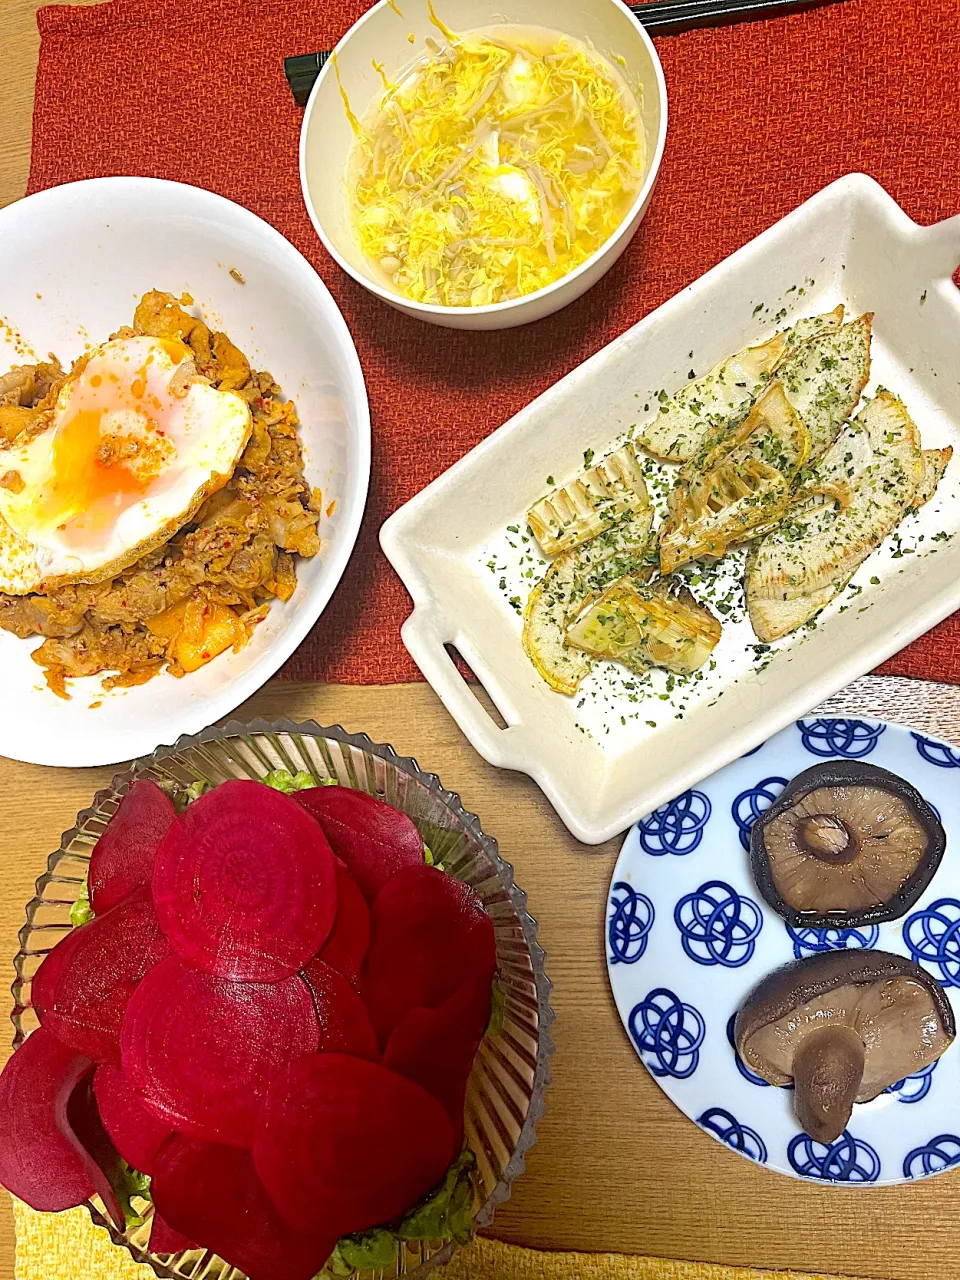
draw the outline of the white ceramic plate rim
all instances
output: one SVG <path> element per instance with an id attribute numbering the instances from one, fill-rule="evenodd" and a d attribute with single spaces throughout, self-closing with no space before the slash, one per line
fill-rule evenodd
<path id="1" fill-rule="evenodd" d="M 228 714 L 262 687 L 295 651 L 323 613 L 341 579 L 354 548 L 366 506 L 369 488 L 371 457 L 371 428 L 369 404 L 362 368 L 349 328 L 327 287 L 308 260 L 276 229 L 246 208 L 204 188 L 157 178 L 117 176 L 89 179 L 42 190 L 0 210 L 0 243 L 8 211 L 16 209 L 20 218 L 25 201 L 35 207 L 83 196 L 84 190 L 131 186 L 142 190 L 144 200 L 149 200 L 151 190 L 183 190 L 213 214 L 229 208 L 231 218 L 252 235 L 268 242 L 276 254 L 283 257 L 308 281 L 334 332 L 338 334 L 356 405 L 357 467 L 352 515 L 344 524 L 328 562 L 326 576 L 251 668 L 229 680 L 222 693 L 199 701 L 195 708 L 185 708 L 177 734 L 193 734 Z M 158 744 L 149 724 L 130 725 L 120 741 L 116 739 L 91 752 L 62 751 L 55 740 L 46 740 L 43 751 L 22 750 L 15 725 L 7 723 L 0 732 L 0 754 L 26 763 L 67 767 L 89 767 L 116 763 L 152 752 Z"/>
<path id="2" fill-rule="evenodd" d="M 568 767 L 543 756 L 534 742 L 539 727 L 523 719 L 499 729 L 472 693 L 443 649 L 443 642 L 456 643 L 492 697 L 508 687 L 497 677 L 496 651 L 478 652 L 472 638 L 455 639 L 450 629 L 457 629 L 433 587 L 433 562 L 418 550 L 428 521 L 437 519 L 438 503 L 463 496 L 458 487 L 470 484 L 497 457 L 503 467 L 511 464 L 511 438 L 516 431 L 523 445 L 528 423 L 556 405 L 566 393 L 581 393 L 625 344 L 632 343 L 724 279 L 750 270 L 752 258 L 822 215 L 860 205 L 909 238 L 930 277 L 925 283 L 954 301 L 956 291 L 950 279 L 960 251 L 960 216 L 927 227 L 915 224 L 873 177 L 855 172 L 833 182 L 672 297 L 544 392 L 390 517 L 381 530 L 381 545 L 413 598 L 414 608 L 400 630 L 406 647 L 457 722 L 483 757 L 498 767 L 518 769 L 535 779 L 569 830 L 584 844 L 598 844 L 619 834 L 635 820 L 766 739 L 831 694 L 896 653 L 960 607 L 960 581 L 923 606 L 902 614 L 896 626 L 885 624 L 872 641 L 849 652 L 838 652 L 815 673 L 794 679 L 790 693 L 757 717 L 704 743 L 700 751 L 684 756 L 669 781 L 659 781 L 640 797 L 598 816 L 587 811 L 582 795 L 570 784 Z"/>
<path id="3" fill-rule="evenodd" d="M 536 292 L 503 302 L 468 308 L 470 316 L 504 315 L 527 305 L 533 300 L 542 301 L 579 280 L 626 235 L 649 199 L 657 180 L 665 146 L 668 123 L 667 88 L 660 60 L 652 40 L 644 27 L 628 7 L 624 5 L 624 16 L 636 29 L 649 54 L 656 78 L 660 112 L 660 118 L 656 144 L 644 181 L 634 202 L 614 232 L 587 260 L 574 270 Z M 463 308 L 423 303 L 386 289 L 374 279 L 356 270 L 339 252 L 325 232 L 310 195 L 306 169 L 306 141 L 316 101 L 318 86 L 330 75 L 335 74 L 335 58 L 360 29 L 377 16 L 379 11 L 392 6 L 389 0 L 380 0 L 345 33 L 322 68 L 308 99 L 301 127 L 299 146 L 299 164 L 301 188 L 305 205 L 312 224 L 328 253 L 348 275 L 379 298 L 392 305 L 402 304 L 404 310 L 429 316 L 462 314 Z"/>

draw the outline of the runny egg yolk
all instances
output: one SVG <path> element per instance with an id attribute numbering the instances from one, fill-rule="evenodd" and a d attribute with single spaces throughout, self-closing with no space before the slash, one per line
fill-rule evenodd
<path id="1" fill-rule="evenodd" d="M 32 513 L 38 527 L 57 530 L 65 542 L 79 543 L 111 526 L 117 516 L 142 498 L 177 453 L 164 424 L 177 400 L 168 383 L 174 371 L 192 355 L 183 343 L 154 338 L 129 350 L 118 344 L 100 350 L 62 392 L 55 411 L 55 429 L 52 436 L 49 480 L 34 500 Z"/>

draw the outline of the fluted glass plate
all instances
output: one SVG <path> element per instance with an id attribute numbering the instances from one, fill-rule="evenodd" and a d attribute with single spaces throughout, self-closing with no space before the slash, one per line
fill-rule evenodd
<path id="1" fill-rule="evenodd" d="M 134 778 L 147 777 L 185 787 L 199 780 L 215 785 L 234 777 L 260 779 L 275 769 L 308 770 L 319 783 L 329 780 L 379 796 L 411 817 L 439 862 L 478 894 L 494 924 L 500 985 L 504 996 L 503 1026 L 485 1038 L 473 1067 L 466 1098 L 465 1136 L 477 1162 L 476 1227 L 486 1227 L 524 1166 L 525 1154 L 535 1140 L 552 1053 L 550 991 L 535 923 L 526 910 L 526 894 L 515 884 L 512 868 L 499 855 L 496 841 L 482 831 L 478 817 L 465 811 L 457 794 L 445 790 L 436 776 L 421 771 L 413 759 L 399 757 L 393 749 L 336 727 L 257 720 L 247 726 L 236 721 L 160 748 L 115 777 L 108 788 L 98 793 L 51 856 L 28 908 L 15 965 L 13 1021 L 16 1047 L 38 1024 L 30 1002 L 31 981 L 44 956 L 71 929 L 70 909 L 85 883 L 90 852 Z M 150 1218 L 121 1234 L 107 1219 L 102 1203 L 96 1197 L 88 1203 L 94 1221 L 108 1230 L 114 1241 L 167 1280 L 244 1280 L 242 1273 L 205 1249 L 160 1256 L 149 1253 Z M 450 1258 L 458 1246 L 437 1241 L 404 1244 L 393 1268 L 357 1273 L 358 1280 L 385 1280 L 397 1276 L 419 1277 Z"/>

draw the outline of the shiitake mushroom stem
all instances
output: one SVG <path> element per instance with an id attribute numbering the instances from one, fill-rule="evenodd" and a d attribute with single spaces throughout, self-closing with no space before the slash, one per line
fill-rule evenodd
<path id="1" fill-rule="evenodd" d="M 860 1036 L 848 1026 L 828 1025 L 807 1033 L 794 1058 L 795 1106 L 797 1117 L 804 1131 L 818 1142 L 830 1144 L 840 1136 L 848 1123 L 862 1079 L 865 1060 L 865 1048 Z"/>
<path id="2" fill-rule="evenodd" d="M 803 847 L 808 852 L 822 861 L 838 865 L 843 865 L 855 860 L 859 850 L 857 841 L 844 821 L 836 815 L 828 814 L 816 814 L 800 821 L 798 833 Z"/>

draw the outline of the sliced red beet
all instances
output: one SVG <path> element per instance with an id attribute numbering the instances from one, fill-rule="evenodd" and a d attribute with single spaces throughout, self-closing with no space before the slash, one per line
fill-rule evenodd
<path id="1" fill-rule="evenodd" d="M 151 1229 L 148 1246 L 151 1253 L 169 1255 L 200 1247 L 184 1235 L 169 1225 L 155 1209 L 151 1222 Z"/>
<path id="2" fill-rule="evenodd" d="M 322 831 L 291 798 L 252 780 L 230 780 L 193 802 L 170 830 L 157 856 L 152 887 L 157 913 L 174 951 L 185 961 L 218 976 L 238 981 L 277 982 L 292 975 L 317 953 L 331 932 L 337 908 L 336 871 L 333 854 Z"/>
<path id="3" fill-rule="evenodd" d="M 367 901 L 371 903 L 388 879 L 403 867 L 424 865 L 423 839 L 410 818 L 387 803 L 364 792 L 341 786 L 309 788 L 294 794 L 294 799 L 311 813 L 321 826 L 337 856 L 342 859 Z"/>
<path id="4" fill-rule="evenodd" d="M 368 950 L 370 937 L 370 913 L 365 899 L 343 862 L 337 858 L 337 871 L 338 908 L 332 932 L 317 957 L 353 981 L 357 980 Z"/>
<path id="5" fill-rule="evenodd" d="M 159 1118 L 148 1108 L 120 1070 L 105 1063 L 97 1068 L 93 1083 L 99 1113 L 105 1129 L 117 1151 L 132 1168 L 152 1177 L 154 1156 L 159 1148 L 172 1131 L 173 1125 Z"/>
<path id="6" fill-rule="evenodd" d="M 437 1008 L 463 984 L 489 989 L 497 960 L 493 924 L 473 890 L 449 874 L 424 865 L 398 872 L 382 889 L 373 906 L 371 941 L 364 977 L 364 992 L 370 1015 L 383 1045 L 405 1014 L 415 1007 Z"/>
<path id="7" fill-rule="evenodd" d="M 68 1125 L 67 1110 L 69 1099 L 79 1082 L 94 1071 L 93 1061 L 62 1044 L 52 1033 L 42 1028 L 36 1030 L 10 1058 L 0 1077 L 0 1184 L 38 1211 L 59 1211 L 82 1204 L 96 1190 L 92 1163 Z"/>
<path id="8" fill-rule="evenodd" d="M 130 1002 L 122 1031 L 123 1072 L 148 1107 L 172 1127 L 211 1141 L 243 1146 L 252 1143 L 255 1114 L 261 1097 L 275 1076 L 293 1059 L 316 1051 L 319 1043 L 319 1024 L 310 989 L 298 975 L 277 983 L 233 982 L 189 967 L 171 956 L 146 977 Z"/>
<path id="9" fill-rule="evenodd" d="M 169 953 L 169 946 L 154 912 L 149 890 L 136 891 L 111 910 L 70 932 L 47 956 L 36 973 L 31 986 L 31 1000 L 41 1024 L 65 1044 L 99 1062 L 120 1066 L 120 1032 L 127 1004 L 142 978 Z"/>
<path id="10" fill-rule="evenodd" d="M 442 1179 L 454 1155 L 454 1135 L 443 1107 L 420 1087 L 377 1064 L 344 1055 L 323 1053 L 302 1058 L 273 1081 L 261 1108 L 253 1152 L 256 1169 L 279 1211 L 297 1229 L 327 1230 L 334 1236 L 356 1232 L 387 1221 L 404 1212 Z"/>
<path id="11" fill-rule="evenodd" d="M 414 1008 L 406 1014 L 391 1035 L 383 1056 L 383 1065 L 420 1085 L 444 1106 L 455 1132 L 462 1137 L 464 1102 L 467 1083 L 490 1016 L 491 998 L 490 988 L 465 984 L 437 1009 Z"/>
<path id="12" fill-rule="evenodd" d="M 125 1230 L 125 1217 L 116 1189 L 121 1186 L 127 1175 L 120 1156 L 106 1131 L 99 1113 L 92 1085 L 92 1079 L 89 1075 L 80 1081 L 69 1098 L 67 1106 L 67 1122 L 76 1139 L 89 1158 L 89 1166 L 95 1190 L 103 1202 L 111 1219 L 120 1231 Z"/>
<path id="13" fill-rule="evenodd" d="M 155 1205 L 167 1223 L 246 1273 L 250 1280 L 313 1280 L 331 1254 L 341 1233 L 309 1234 L 292 1230 L 279 1214 L 258 1177 L 249 1151 L 174 1135 L 159 1152 L 151 1188 Z"/>
<path id="14" fill-rule="evenodd" d="M 96 915 L 109 910 L 135 890 L 150 885 L 157 852 L 167 832 L 176 820 L 176 812 L 171 800 L 156 783 L 147 778 L 135 782 L 123 798 L 91 855 L 88 876 L 88 887 L 91 906 Z"/>
<path id="15" fill-rule="evenodd" d="M 370 1060 L 379 1059 L 379 1047 L 376 1034 L 365 1005 L 346 977 L 321 960 L 315 959 L 306 966 L 302 974 L 313 995 L 320 1027 L 319 1050 L 323 1052 L 339 1052 Z"/>

